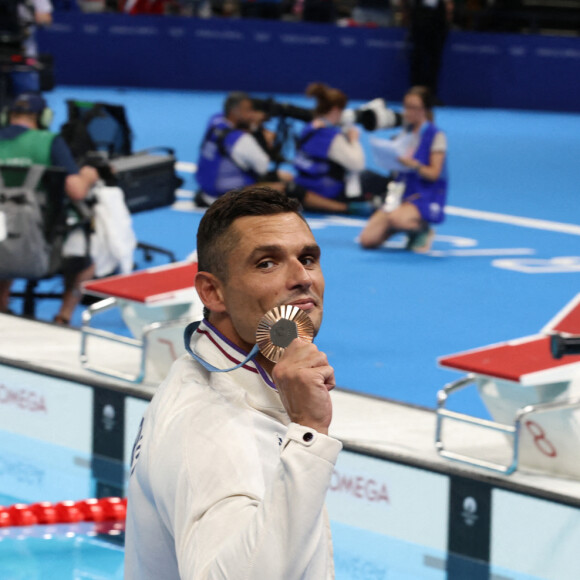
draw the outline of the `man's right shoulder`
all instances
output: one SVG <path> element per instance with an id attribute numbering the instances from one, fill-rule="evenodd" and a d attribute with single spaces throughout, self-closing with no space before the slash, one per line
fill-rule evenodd
<path id="1" fill-rule="evenodd" d="M 157 389 L 146 415 L 155 425 L 158 440 L 163 437 L 163 432 L 172 433 L 183 429 L 189 433 L 201 431 L 206 434 L 222 430 L 224 425 L 233 426 L 237 421 L 242 401 L 237 397 L 232 397 L 215 385 L 211 373 L 205 369 L 188 355 L 184 355 L 174 362 L 166 378 Z M 186 444 L 194 444 L 192 439 Z"/>
<path id="2" fill-rule="evenodd" d="M 166 412 L 173 407 L 175 412 L 179 412 L 183 406 L 194 401 L 196 398 L 207 397 L 211 391 L 209 386 L 210 378 L 210 373 L 194 360 L 189 354 L 184 354 L 173 363 L 166 377 L 159 386 L 155 394 L 154 400 L 159 409 L 163 408 Z"/>

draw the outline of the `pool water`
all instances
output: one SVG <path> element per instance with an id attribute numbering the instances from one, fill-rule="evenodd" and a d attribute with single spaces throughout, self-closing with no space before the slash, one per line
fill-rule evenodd
<path id="1" fill-rule="evenodd" d="M 115 540 L 104 539 L 92 529 L 82 528 L 76 531 L 66 524 L 55 526 L 36 526 L 24 528 L 13 528 L 0 531 L 0 579 L 5 580 L 91 580 L 123 580 L 124 547 Z"/>

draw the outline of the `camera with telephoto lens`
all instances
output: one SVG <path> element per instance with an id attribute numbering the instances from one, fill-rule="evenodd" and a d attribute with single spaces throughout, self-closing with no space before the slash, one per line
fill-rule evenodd
<path id="1" fill-rule="evenodd" d="M 289 118 L 310 123 L 314 117 L 313 110 L 300 107 L 286 103 L 280 103 L 271 98 L 265 99 L 253 98 L 252 100 L 254 109 L 264 113 L 269 118 L 275 117 L 284 118 Z"/>
<path id="2" fill-rule="evenodd" d="M 355 109 L 345 109 L 341 118 L 341 125 L 360 124 L 365 130 L 370 131 L 397 127 L 402 125 L 402 115 L 388 108 L 384 100 L 379 97 Z M 274 117 L 295 119 L 300 121 L 309 122 L 314 118 L 314 110 L 285 103 L 279 103 L 272 98 L 264 99 L 252 98 L 254 108 L 266 114 L 268 118 Z"/>
<path id="3" fill-rule="evenodd" d="M 291 136 L 295 131 L 291 119 L 308 123 L 314 119 L 314 110 L 286 103 L 280 103 L 271 98 L 266 99 L 252 98 L 253 109 L 264 113 L 267 119 L 277 118 L 278 122 L 273 145 L 262 145 L 264 149 L 277 166 L 281 163 L 292 157 L 293 149 L 298 135 Z M 402 115 L 388 108 L 384 100 L 378 98 L 362 105 L 357 109 L 344 109 L 339 123 L 344 127 L 357 123 L 361 125 L 365 130 L 370 131 L 397 127 L 402 125 Z M 254 135 L 260 142 L 260 129 Z"/>
<path id="4" fill-rule="evenodd" d="M 345 109 L 341 117 L 341 125 L 347 125 L 358 124 L 362 125 L 365 130 L 372 131 L 397 127 L 402 125 L 402 115 L 394 111 L 386 106 L 386 102 L 382 98 L 377 98 L 364 104 L 357 109 Z"/>

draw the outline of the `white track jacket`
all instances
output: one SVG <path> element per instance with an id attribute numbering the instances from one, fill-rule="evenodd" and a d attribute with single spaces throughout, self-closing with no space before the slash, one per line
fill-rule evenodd
<path id="1" fill-rule="evenodd" d="M 308 428 L 290 422 L 271 379 L 254 361 L 228 373 L 210 373 L 186 354 L 177 360 L 147 409 L 134 450 L 129 488 L 125 557 L 125 580 L 325 580 L 334 578 L 331 535 L 324 502 L 336 459 L 342 446 L 337 440 Z M 246 357 L 204 320 L 192 338 L 192 347 L 204 360 L 219 368 L 230 368 Z"/>

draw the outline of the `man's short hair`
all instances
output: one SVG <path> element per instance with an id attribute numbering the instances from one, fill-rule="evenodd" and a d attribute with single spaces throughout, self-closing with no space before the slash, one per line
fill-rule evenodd
<path id="1" fill-rule="evenodd" d="M 295 199 L 289 198 L 284 194 L 266 186 L 251 186 L 245 188 L 231 191 L 218 198 L 207 210 L 200 223 L 197 234 L 197 244 L 198 270 L 208 272 L 213 274 L 223 281 L 227 278 L 227 264 L 229 255 L 239 241 L 238 236 L 232 231 L 231 226 L 236 219 L 248 216 L 257 216 L 274 215 L 284 213 L 295 213 L 306 222 L 300 211 L 300 205 Z"/>
<path id="2" fill-rule="evenodd" d="M 225 117 L 228 117 L 232 110 L 238 106 L 239 106 L 241 102 L 247 100 L 251 101 L 251 97 L 246 93 L 242 91 L 236 91 L 229 94 L 224 102 L 224 106 L 223 108 Z"/>

